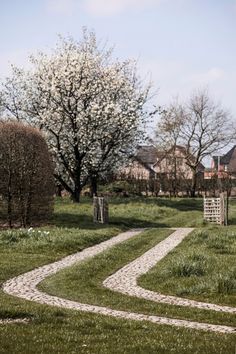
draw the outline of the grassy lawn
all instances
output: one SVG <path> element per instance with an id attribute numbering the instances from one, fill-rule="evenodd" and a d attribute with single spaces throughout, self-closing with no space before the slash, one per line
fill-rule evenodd
<path id="1" fill-rule="evenodd" d="M 191 236 L 187 238 L 166 257 L 162 260 L 150 271 L 139 279 L 139 283 L 142 287 L 166 294 L 170 294 L 198 300 L 236 307 L 236 227 L 231 226 L 226 229 L 212 228 L 196 230 Z"/>
<path id="2" fill-rule="evenodd" d="M 0 318 L 30 317 L 30 324 L 16 324 L 0 325 L 0 353 L 20 353 L 24 354 L 39 353 L 145 353 L 225 353 L 234 354 L 235 336 L 191 330 L 118 319 L 48 307 L 9 296 L 0 291 Z M 190 226 L 201 227 L 210 232 L 212 228 L 202 222 L 202 201 L 154 199 L 115 199 L 110 204 L 110 225 L 93 225 L 91 201 L 86 199 L 78 206 L 65 199 L 57 202 L 52 223 L 46 227 L 27 231 L 0 231 L 0 284 L 12 277 L 41 265 L 57 260 L 64 256 L 105 240 L 131 227 L 148 227 L 159 228 L 177 226 Z M 235 318 L 230 315 L 186 309 L 153 303 L 116 294 L 102 288 L 101 283 L 107 275 L 141 254 L 168 235 L 168 230 L 151 230 L 110 250 L 96 257 L 95 261 L 87 261 L 80 267 L 75 266 L 59 273 L 54 277 L 48 279 L 42 284 L 49 292 L 88 302 L 107 305 L 116 308 L 170 316 L 174 317 L 195 319 L 214 323 L 235 324 Z M 224 254 L 226 258 L 231 255 Z M 232 226 L 226 229 L 231 230 Z M 232 296 L 227 294 L 227 298 Z"/>
<path id="3" fill-rule="evenodd" d="M 158 198 L 145 198 L 136 197 L 132 198 L 114 198 L 109 201 L 109 205 L 110 225 L 118 226 L 119 228 L 142 227 L 195 227 L 200 227 L 204 225 L 203 218 L 203 199 L 197 199 L 193 200 L 187 199 L 178 199 L 174 200 Z M 66 199 L 63 200 L 57 202 L 54 218 L 54 223 L 59 227 L 64 227 L 71 228 L 76 227 L 88 229 L 89 228 L 96 228 L 91 221 L 92 210 L 91 199 L 84 199 L 78 221 L 78 209 Z"/>
<path id="4" fill-rule="evenodd" d="M 65 269 L 53 276 L 48 278 L 40 284 L 40 288 L 48 293 L 73 300 L 125 310 L 130 310 L 134 312 L 159 315 L 177 318 L 186 319 L 225 325 L 231 325 L 236 327 L 236 319 L 235 314 L 218 313 L 211 311 L 180 307 L 156 303 L 124 295 L 110 291 L 102 286 L 102 281 L 106 279 L 109 275 L 139 256 L 166 237 L 171 232 L 165 229 L 151 229 L 132 239 L 114 247 L 99 255 L 78 265 Z"/>

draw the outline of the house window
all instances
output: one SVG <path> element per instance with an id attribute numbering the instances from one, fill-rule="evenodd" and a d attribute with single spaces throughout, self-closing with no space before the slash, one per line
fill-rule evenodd
<path id="1" fill-rule="evenodd" d="M 228 169 L 228 165 L 224 165 L 224 171 L 226 171 L 227 173 Z"/>

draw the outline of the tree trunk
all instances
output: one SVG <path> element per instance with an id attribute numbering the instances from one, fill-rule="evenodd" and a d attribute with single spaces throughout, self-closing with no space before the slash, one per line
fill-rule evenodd
<path id="1" fill-rule="evenodd" d="M 177 196 L 177 160 L 175 156 L 174 158 L 174 173 L 173 188 L 173 194 L 176 199 Z M 175 152 L 176 150 L 176 145 L 175 147 Z"/>
<path id="2" fill-rule="evenodd" d="M 93 175 L 91 176 L 90 177 L 91 184 L 90 187 L 90 191 L 91 197 L 96 196 L 97 196 L 97 178 L 98 180 L 97 176 Z"/>
<path id="3" fill-rule="evenodd" d="M 71 199 L 74 201 L 72 202 L 79 203 L 80 203 L 80 197 L 82 188 L 77 186 L 75 186 L 75 188 L 72 194 L 71 195 Z"/>
<path id="4" fill-rule="evenodd" d="M 62 192 L 63 188 L 61 184 L 57 184 L 56 187 L 56 196 L 62 198 Z"/>
<path id="5" fill-rule="evenodd" d="M 191 190 L 190 194 L 191 198 L 195 198 L 196 193 L 197 181 L 197 171 L 195 170 L 193 170 L 192 181 L 191 186 Z"/>

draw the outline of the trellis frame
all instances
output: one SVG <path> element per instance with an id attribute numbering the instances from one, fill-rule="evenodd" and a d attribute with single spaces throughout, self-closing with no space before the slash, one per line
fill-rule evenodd
<path id="1" fill-rule="evenodd" d="M 228 204 L 227 198 L 226 198 L 224 193 L 220 193 L 220 197 L 208 198 L 204 197 L 204 220 L 221 225 L 227 225 L 228 223 L 228 216 L 227 207 L 228 209 L 227 202 Z"/>

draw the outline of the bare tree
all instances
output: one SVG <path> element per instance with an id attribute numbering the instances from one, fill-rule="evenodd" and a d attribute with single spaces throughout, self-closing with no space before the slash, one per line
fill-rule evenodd
<path id="1" fill-rule="evenodd" d="M 1 215 L 2 221 L 7 220 L 9 227 L 16 225 L 25 227 L 34 223 L 38 224 L 48 219 L 52 212 L 54 188 L 53 177 L 53 167 L 51 158 L 49 154 L 46 142 L 40 133 L 35 129 L 19 123 L 7 122 L 9 123 L 0 123 L 0 177 L 1 175 L 0 187 Z"/>
<path id="2" fill-rule="evenodd" d="M 230 113 L 219 105 L 221 104 L 213 101 L 206 90 L 199 90 L 198 92 L 194 93 L 186 103 L 180 106 L 173 107 L 172 103 L 166 113 L 161 116 L 161 120 L 158 129 L 157 134 L 163 136 L 163 139 L 167 139 L 168 144 L 179 144 L 184 147 L 184 156 L 186 165 L 192 170 L 191 197 L 195 197 L 196 191 L 198 174 L 201 169 L 201 165 L 204 158 L 227 146 L 234 137 L 235 139 L 235 129 L 232 122 Z"/>
<path id="3" fill-rule="evenodd" d="M 176 196 L 178 192 L 180 179 L 185 177 L 179 163 L 179 158 L 177 154 L 177 148 L 180 143 L 181 133 L 181 129 L 184 123 L 185 119 L 185 114 L 183 106 L 176 100 L 169 105 L 167 109 L 160 109 L 159 114 L 161 118 L 157 126 L 156 134 L 155 139 L 155 143 L 158 149 L 161 149 L 162 153 L 164 159 L 169 162 L 168 173 L 165 177 L 169 179 L 169 187 L 171 186 L 170 193 Z"/>
<path id="4" fill-rule="evenodd" d="M 228 145 L 235 136 L 235 128 L 233 125 L 230 114 L 228 111 L 221 107 L 220 103 L 214 102 L 210 97 L 207 91 L 203 90 L 192 95 L 186 108 L 186 119 L 182 129 L 181 135 L 186 148 L 186 163 L 192 170 L 192 175 L 191 196 L 194 197 L 196 192 L 197 178 L 198 168 L 203 159 Z"/>

